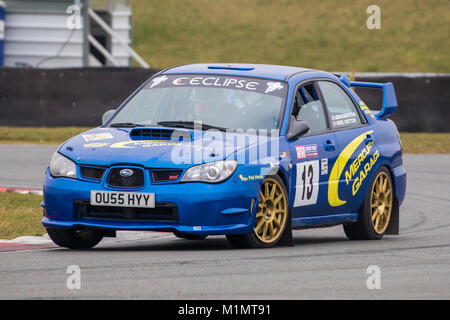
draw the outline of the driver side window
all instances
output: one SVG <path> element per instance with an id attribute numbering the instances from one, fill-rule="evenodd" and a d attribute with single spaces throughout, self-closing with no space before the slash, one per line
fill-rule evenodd
<path id="1" fill-rule="evenodd" d="M 327 129 L 326 119 L 321 101 L 320 101 L 316 91 L 313 84 L 307 84 L 298 88 L 297 93 L 296 91 L 292 115 L 298 120 L 303 120 L 307 122 L 310 127 L 309 133 L 319 132 Z"/>

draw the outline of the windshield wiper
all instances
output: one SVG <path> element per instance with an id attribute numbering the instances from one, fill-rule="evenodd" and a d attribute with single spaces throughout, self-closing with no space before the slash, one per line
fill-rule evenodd
<path id="1" fill-rule="evenodd" d="M 126 122 L 122 123 L 115 123 L 108 125 L 111 127 L 128 127 L 132 128 L 137 127 L 144 127 L 144 125 L 142 125 L 134 123 L 129 122 Z"/>
<path id="2" fill-rule="evenodd" d="M 215 129 L 221 131 L 225 131 L 229 129 L 227 128 L 206 124 L 194 121 L 185 121 L 179 120 L 181 121 L 161 121 L 157 123 L 159 125 L 172 127 L 176 127 L 193 129 L 196 125 L 200 126 L 201 125 L 202 130 Z"/>

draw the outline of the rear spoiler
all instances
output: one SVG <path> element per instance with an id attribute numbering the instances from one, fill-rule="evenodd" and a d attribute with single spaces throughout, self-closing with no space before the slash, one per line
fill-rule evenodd
<path id="1" fill-rule="evenodd" d="M 339 80 L 347 86 L 347 87 L 362 88 L 380 89 L 383 91 L 383 95 L 382 106 L 381 111 L 374 115 L 377 118 L 382 118 L 388 115 L 393 114 L 397 111 L 398 107 L 396 96 L 393 84 L 390 82 L 382 84 L 382 83 L 357 82 L 351 81 L 346 75 L 342 75 Z"/>

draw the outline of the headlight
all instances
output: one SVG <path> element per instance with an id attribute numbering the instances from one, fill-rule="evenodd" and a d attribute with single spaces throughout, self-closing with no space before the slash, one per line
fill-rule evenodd
<path id="1" fill-rule="evenodd" d="M 50 164 L 50 173 L 55 177 L 62 177 L 77 178 L 76 167 L 75 163 L 57 152 L 55 152 L 52 157 Z"/>
<path id="2" fill-rule="evenodd" d="M 220 182 L 226 179 L 231 176 L 234 172 L 237 166 L 237 161 L 233 160 L 229 160 L 225 161 L 218 161 L 192 167 L 188 169 L 181 180 L 185 182 L 188 181 L 206 182 L 213 183 Z"/>

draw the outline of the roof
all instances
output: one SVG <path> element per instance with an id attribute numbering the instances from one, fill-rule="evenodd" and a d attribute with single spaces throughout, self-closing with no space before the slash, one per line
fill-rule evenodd
<path id="1" fill-rule="evenodd" d="M 311 71 L 311 69 L 296 67 L 274 65 L 256 64 L 220 63 L 212 63 L 208 64 L 192 64 L 175 67 L 168 69 L 163 72 L 165 74 L 216 74 L 238 76 L 243 76 L 263 78 L 278 80 L 284 80 L 291 75 L 302 72 Z"/>

